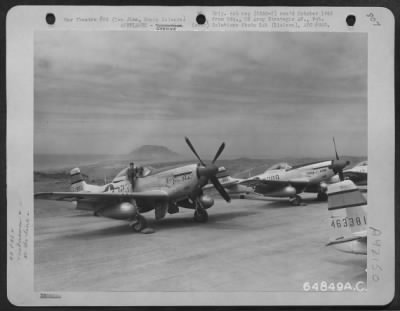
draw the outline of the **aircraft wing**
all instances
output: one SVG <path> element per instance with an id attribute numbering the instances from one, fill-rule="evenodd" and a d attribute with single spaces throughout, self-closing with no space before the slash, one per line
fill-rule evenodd
<path id="1" fill-rule="evenodd" d="M 366 230 L 362 230 L 364 231 L 353 232 L 353 235 L 359 238 L 367 238 L 367 232 Z"/>
<path id="2" fill-rule="evenodd" d="M 53 200 L 62 201 L 83 201 L 81 200 L 90 201 L 106 200 L 127 199 L 155 199 L 166 200 L 170 197 L 166 191 L 158 190 L 149 191 L 128 193 L 115 193 L 105 192 L 101 193 L 85 192 L 45 192 L 33 194 L 35 199 Z"/>
<path id="3" fill-rule="evenodd" d="M 238 183 L 249 187 L 263 186 L 278 187 L 283 187 L 289 185 L 290 185 L 294 187 L 305 187 L 311 181 L 307 178 L 300 178 L 288 180 L 280 180 L 253 178 L 248 178 L 250 179 L 245 179 Z"/>

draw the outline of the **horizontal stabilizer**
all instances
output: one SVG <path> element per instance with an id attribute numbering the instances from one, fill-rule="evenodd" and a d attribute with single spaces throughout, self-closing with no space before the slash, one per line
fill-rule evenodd
<path id="1" fill-rule="evenodd" d="M 367 236 L 365 230 L 362 235 L 360 234 L 358 235 L 354 234 L 353 236 L 345 237 L 344 236 L 340 237 L 333 241 L 331 241 L 325 245 L 328 246 L 343 243 L 344 243 L 352 241 L 365 239 Z"/>

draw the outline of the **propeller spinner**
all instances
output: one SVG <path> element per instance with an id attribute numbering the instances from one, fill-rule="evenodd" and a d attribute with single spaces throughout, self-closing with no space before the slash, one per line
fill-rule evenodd
<path id="1" fill-rule="evenodd" d="M 223 142 L 217 151 L 211 163 L 212 164 L 207 165 L 202 161 L 188 137 L 184 137 L 187 144 L 201 164 L 198 168 L 199 183 L 197 189 L 194 191 L 193 196 L 196 197 L 200 194 L 201 189 L 210 181 L 214 186 L 221 196 L 228 202 L 231 200 L 229 194 L 226 192 L 224 187 L 220 183 L 216 176 L 218 172 L 218 167 L 214 164 L 219 157 L 223 151 L 225 147 L 225 143 Z"/>

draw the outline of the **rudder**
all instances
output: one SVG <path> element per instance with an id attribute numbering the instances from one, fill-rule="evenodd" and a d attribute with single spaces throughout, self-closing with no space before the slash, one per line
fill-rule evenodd
<path id="1" fill-rule="evenodd" d="M 71 190 L 72 192 L 76 192 L 83 191 L 85 186 L 85 181 L 84 181 L 79 168 L 75 168 L 70 171 L 71 185 Z"/>

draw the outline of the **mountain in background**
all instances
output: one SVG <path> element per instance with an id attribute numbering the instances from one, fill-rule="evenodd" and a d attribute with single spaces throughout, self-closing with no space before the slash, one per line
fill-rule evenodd
<path id="1" fill-rule="evenodd" d="M 132 159 L 141 161 L 160 160 L 173 160 L 182 157 L 177 153 L 164 146 L 156 145 L 144 145 L 140 147 L 135 149 L 129 153 L 129 155 Z"/>

